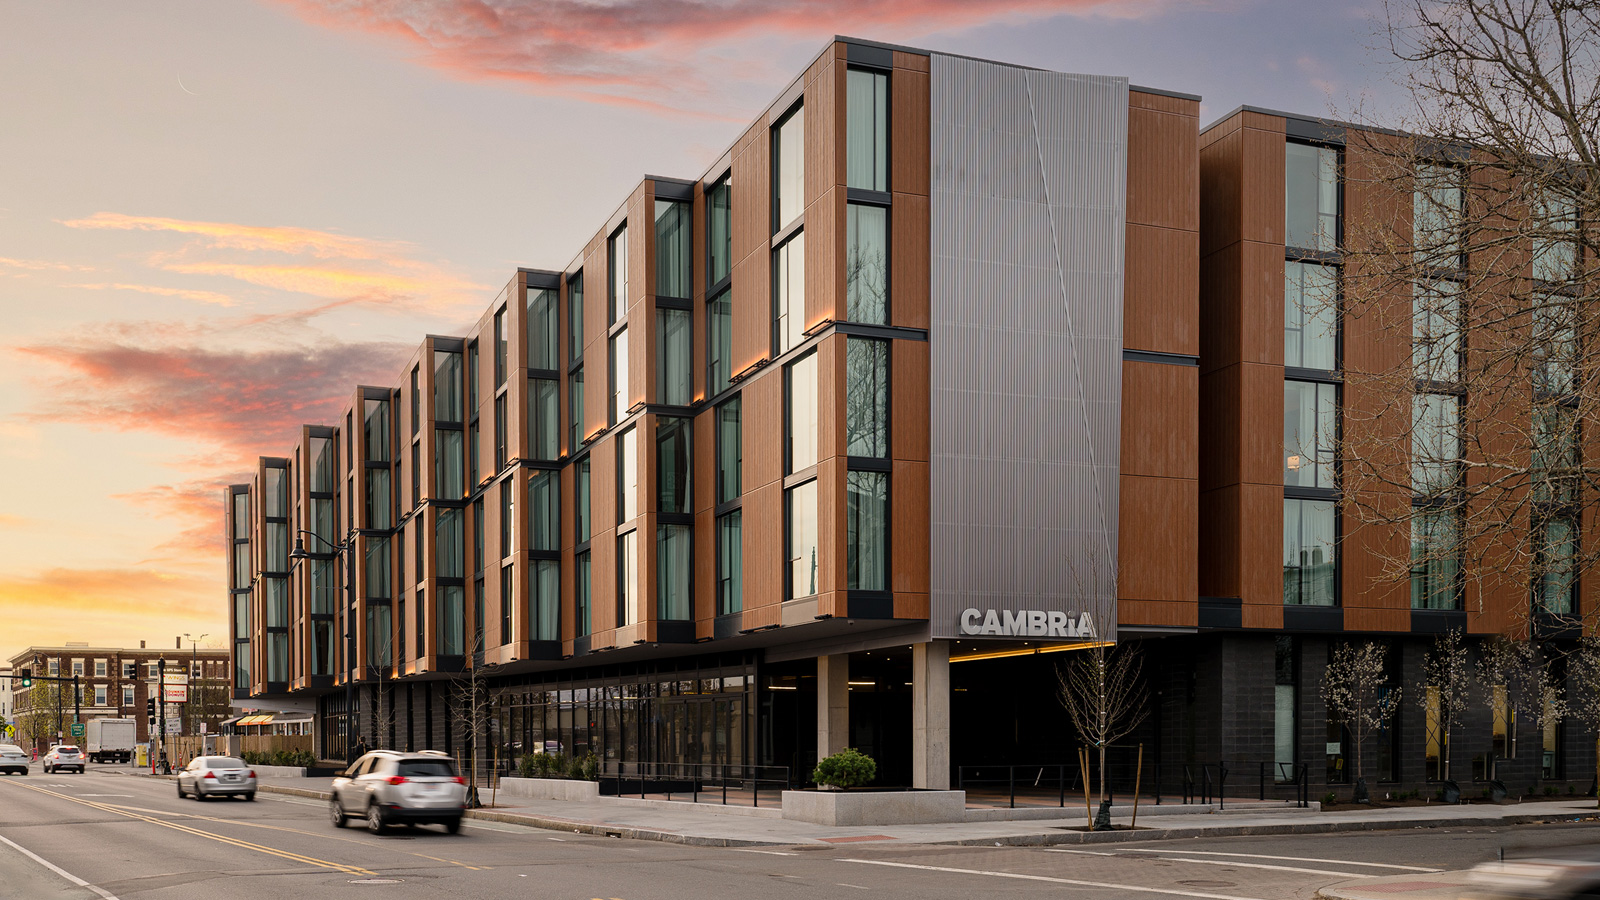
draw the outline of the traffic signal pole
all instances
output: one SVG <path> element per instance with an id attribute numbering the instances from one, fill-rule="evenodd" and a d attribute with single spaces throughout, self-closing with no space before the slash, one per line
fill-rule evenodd
<path id="1" fill-rule="evenodd" d="M 170 774 L 170 766 L 167 760 L 165 750 L 166 718 L 164 691 L 165 679 L 165 661 L 162 657 L 158 662 L 157 700 L 159 713 L 159 725 L 160 745 L 159 767 L 162 774 Z"/>

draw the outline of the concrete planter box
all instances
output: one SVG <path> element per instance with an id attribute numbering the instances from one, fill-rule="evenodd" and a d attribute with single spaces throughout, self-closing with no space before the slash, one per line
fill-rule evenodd
<path id="1" fill-rule="evenodd" d="M 307 769 L 300 767 L 256 765 L 251 766 L 259 776 L 288 777 L 307 777 Z"/>
<path id="2" fill-rule="evenodd" d="M 599 799 L 599 783 L 594 781 L 542 778 L 505 777 L 500 780 L 498 788 L 500 793 L 523 798 L 547 800 L 588 801 Z M 490 789 L 480 787 L 480 795 L 486 798 L 490 795 Z"/>
<path id="3" fill-rule="evenodd" d="M 895 825 L 959 822 L 965 821 L 965 791 L 785 791 L 782 795 L 783 818 L 831 826 Z"/>

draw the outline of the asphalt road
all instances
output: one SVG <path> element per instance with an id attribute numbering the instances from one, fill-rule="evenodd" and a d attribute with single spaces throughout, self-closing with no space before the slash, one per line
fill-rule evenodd
<path id="1" fill-rule="evenodd" d="M 321 801 L 261 794 L 256 802 L 178 800 L 172 781 L 127 775 L 125 766 L 91 766 L 89 773 L 0 777 L 0 897 L 10 900 L 314 900 L 367 896 L 379 900 L 533 897 L 587 900 L 716 900 L 852 898 L 867 892 L 890 899 L 1049 896 L 1075 898 L 1312 898 L 1319 887 L 1349 878 L 1464 868 L 1499 855 L 1529 855 L 1563 845 L 1600 844 L 1600 826 L 1540 826 L 1349 833 L 1327 835 L 1206 839 L 1064 848 L 978 848 L 863 841 L 828 846 L 722 849 L 584 836 L 470 820 L 455 837 L 434 826 L 373 836 L 355 828 L 334 829 Z"/>

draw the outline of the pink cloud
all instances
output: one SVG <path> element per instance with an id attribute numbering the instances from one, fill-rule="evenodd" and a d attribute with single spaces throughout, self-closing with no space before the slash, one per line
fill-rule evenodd
<path id="1" fill-rule="evenodd" d="M 121 431 L 146 431 L 206 442 L 231 454 L 222 464 L 232 467 L 257 455 L 288 452 L 302 424 L 332 423 L 358 383 L 388 384 L 413 347 L 396 343 L 341 343 L 262 350 L 229 349 L 226 335 L 212 336 L 213 343 L 153 345 L 130 334 L 113 333 L 108 337 L 20 347 L 20 351 L 63 373 L 49 385 L 49 402 L 23 415 L 34 422 L 70 422 Z"/>
<path id="2" fill-rule="evenodd" d="M 541 93 L 630 106 L 715 113 L 727 111 L 729 83 L 768 82 L 771 40 L 819 43 L 837 32 L 896 41 L 998 21 L 1024 22 L 1063 16 L 1139 17 L 1187 3 L 1182 0 L 886 0 L 754 0 L 732 3 L 709 0 L 620 0 L 603 3 L 586 0 L 420 0 L 398 3 L 387 0 L 278 0 L 308 22 L 331 29 L 363 32 L 408 48 L 420 62 L 466 79 L 511 80 Z"/>

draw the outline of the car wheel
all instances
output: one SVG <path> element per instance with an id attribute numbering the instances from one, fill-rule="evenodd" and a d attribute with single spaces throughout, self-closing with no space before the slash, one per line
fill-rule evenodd
<path id="1" fill-rule="evenodd" d="M 381 808 L 375 802 L 368 805 L 366 818 L 369 832 L 375 835 L 381 835 L 386 831 Z"/>
<path id="2" fill-rule="evenodd" d="M 447 821 L 445 824 L 446 832 L 453 835 L 459 833 L 461 826 L 461 819 L 458 818 Z"/>
<path id="3" fill-rule="evenodd" d="M 185 792 L 180 783 L 177 786 L 177 795 L 179 799 L 185 798 Z"/>
<path id="4" fill-rule="evenodd" d="M 246 801 L 252 802 L 256 800 L 256 796 L 255 792 L 250 792 L 246 794 L 245 793 L 244 797 Z"/>
<path id="5" fill-rule="evenodd" d="M 199 802 L 203 802 L 209 799 L 208 796 L 199 785 L 196 785 L 194 792 L 195 799 Z"/>
<path id="6" fill-rule="evenodd" d="M 330 817 L 334 827 L 339 828 L 346 827 L 347 817 L 340 804 L 336 796 L 331 798 L 330 797 L 329 808 Z"/>

